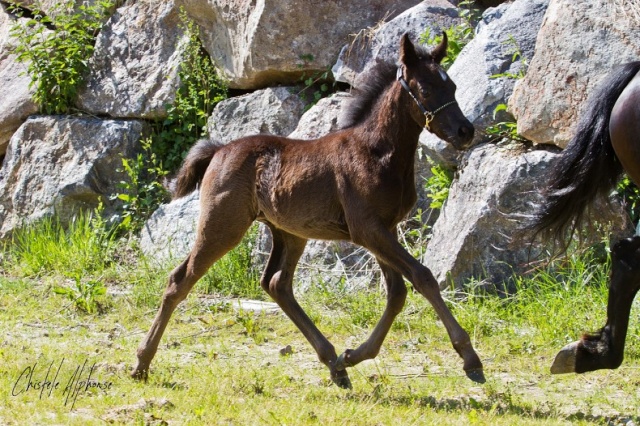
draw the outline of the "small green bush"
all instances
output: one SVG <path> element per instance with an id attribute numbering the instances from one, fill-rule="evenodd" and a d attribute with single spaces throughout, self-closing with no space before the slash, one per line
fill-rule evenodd
<path id="1" fill-rule="evenodd" d="M 427 161 L 431 164 L 431 170 L 432 176 L 425 180 L 425 184 L 426 194 L 429 199 L 431 199 L 430 208 L 433 209 L 441 209 L 448 196 L 450 188 L 453 182 L 454 172 L 441 165 L 434 163 L 431 159 L 427 157 Z"/>
<path id="2" fill-rule="evenodd" d="M 217 103 L 227 98 L 228 89 L 226 81 L 222 77 L 210 57 L 204 49 L 200 40 L 200 32 L 198 26 L 190 19 L 182 8 L 180 14 L 182 22 L 181 26 L 186 35 L 182 59 L 178 73 L 181 85 L 176 94 L 175 101 L 168 109 L 168 116 L 163 122 L 159 123 L 156 133 L 153 137 L 153 148 L 163 163 L 165 168 L 171 172 L 179 167 L 190 147 L 199 139 L 208 135 L 207 128 L 207 121 Z"/>
<path id="3" fill-rule="evenodd" d="M 113 3 L 106 1 L 99 1 L 91 5 L 83 4 L 74 9 L 75 1 L 69 0 L 54 4 L 45 15 L 37 4 L 33 12 L 34 17 L 26 21 L 17 19 L 11 27 L 10 33 L 18 42 L 14 50 L 18 61 L 27 63 L 27 74 L 31 77 L 30 88 L 34 88 L 33 99 L 44 114 L 60 114 L 69 113 L 73 107 L 78 89 L 88 68 L 88 61 L 94 50 L 95 37 L 101 28 L 107 14 Z M 22 16 L 22 9 L 15 7 L 9 8 L 19 16 Z"/>
<path id="4" fill-rule="evenodd" d="M 459 24 L 451 26 L 444 30 L 448 38 L 447 56 L 442 60 L 441 64 L 445 70 L 449 68 L 462 50 L 473 38 L 475 34 L 475 22 L 479 19 L 480 13 L 478 9 L 474 7 L 472 0 L 466 0 L 459 3 L 458 7 L 461 20 Z M 442 32 L 434 33 L 428 27 L 419 37 L 419 43 L 426 45 L 439 44 L 442 40 Z"/>

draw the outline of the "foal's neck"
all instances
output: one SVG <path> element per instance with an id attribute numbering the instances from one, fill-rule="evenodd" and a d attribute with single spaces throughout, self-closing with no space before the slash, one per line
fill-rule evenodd
<path id="1" fill-rule="evenodd" d="M 404 98 L 405 94 L 399 83 L 394 81 L 385 91 L 376 102 L 368 119 L 361 127 L 361 131 L 367 145 L 372 149 L 385 152 L 402 161 L 413 161 L 417 147 L 419 136 L 422 129 L 412 118 L 409 103 Z"/>

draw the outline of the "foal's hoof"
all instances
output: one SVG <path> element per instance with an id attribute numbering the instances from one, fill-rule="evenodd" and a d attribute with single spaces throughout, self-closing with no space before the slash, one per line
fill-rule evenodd
<path id="1" fill-rule="evenodd" d="M 343 389 L 352 389 L 352 385 L 346 370 L 342 370 L 338 371 L 331 371 L 331 380 L 339 387 Z"/>
<path id="2" fill-rule="evenodd" d="M 142 381 L 146 382 L 148 378 L 148 369 L 144 369 L 144 370 L 136 368 L 130 375 L 131 378 L 138 381 Z"/>
<path id="3" fill-rule="evenodd" d="M 575 373 L 575 368 L 577 352 L 579 345 L 579 341 L 568 344 L 564 347 L 560 351 L 556 356 L 554 360 L 550 370 L 552 374 Z"/>
<path id="4" fill-rule="evenodd" d="M 486 378 L 485 377 L 482 369 L 473 369 L 465 371 L 467 377 L 474 382 L 481 384 L 485 383 L 486 382 Z"/>

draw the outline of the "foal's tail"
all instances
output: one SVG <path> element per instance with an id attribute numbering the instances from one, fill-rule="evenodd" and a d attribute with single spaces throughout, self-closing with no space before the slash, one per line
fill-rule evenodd
<path id="1" fill-rule="evenodd" d="M 609 123 L 613 106 L 624 89 L 640 69 L 640 62 L 633 62 L 617 68 L 609 74 L 588 99 L 586 108 L 578 123 L 575 134 L 551 171 L 549 185 L 545 192 L 543 201 L 538 207 L 527 226 L 528 230 L 533 231 L 534 235 L 540 234 L 561 244 L 561 249 L 566 249 L 568 239 L 588 220 L 590 203 L 597 197 L 604 195 L 604 199 L 615 186 L 623 171 L 622 166 L 615 154 L 609 135 Z"/>
<path id="2" fill-rule="evenodd" d="M 208 166 L 215 153 L 223 146 L 215 141 L 207 139 L 201 139 L 190 149 L 177 175 L 174 186 L 172 190 L 174 200 L 185 196 L 191 193 L 201 183 Z"/>

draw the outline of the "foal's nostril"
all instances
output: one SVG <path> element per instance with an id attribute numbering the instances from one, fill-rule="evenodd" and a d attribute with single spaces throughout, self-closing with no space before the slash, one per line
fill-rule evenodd
<path id="1" fill-rule="evenodd" d="M 462 139 L 467 141 L 473 138 L 474 132 L 474 128 L 471 126 L 469 126 L 464 125 L 459 128 L 458 132 L 458 136 Z"/>

